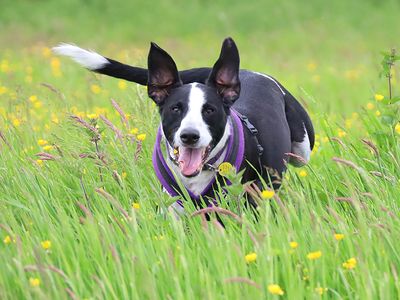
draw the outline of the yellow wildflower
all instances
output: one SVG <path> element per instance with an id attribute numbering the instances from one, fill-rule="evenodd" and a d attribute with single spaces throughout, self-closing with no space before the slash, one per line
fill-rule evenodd
<path id="1" fill-rule="evenodd" d="M 53 146 L 51 145 L 45 145 L 47 146 L 43 146 L 43 150 L 45 151 L 49 151 L 53 149 Z"/>
<path id="2" fill-rule="evenodd" d="M 140 208 L 140 204 L 136 202 L 133 202 L 132 204 L 132 208 L 136 210 Z"/>
<path id="3" fill-rule="evenodd" d="M 375 113 L 376 116 L 379 117 L 381 116 L 381 113 L 378 109 Z"/>
<path id="4" fill-rule="evenodd" d="M 138 133 L 139 129 L 138 128 L 135 128 L 131 129 L 130 133 L 134 135 L 136 135 Z"/>
<path id="5" fill-rule="evenodd" d="M 5 94 L 6 93 L 8 89 L 6 87 L 2 86 L 0 86 L 0 95 Z"/>
<path id="6" fill-rule="evenodd" d="M 298 243 L 294 241 L 291 241 L 289 244 L 292 249 L 296 249 L 298 247 Z"/>
<path id="7" fill-rule="evenodd" d="M 322 296 L 328 289 L 327 288 L 317 287 L 316 289 L 315 287 L 315 292 L 318 294 Z"/>
<path id="8" fill-rule="evenodd" d="M 312 252 L 308 253 L 307 258 L 310 260 L 314 260 L 318 259 L 322 256 L 322 252 L 320 251 L 314 251 L 316 252 Z"/>
<path id="9" fill-rule="evenodd" d="M 39 166 L 42 166 L 43 164 L 43 160 L 39 159 L 37 159 L 36 162 Z"/>
<path id="10" fill-rule="evenodd" d="M 284 292 L 279 285 L 275 284 L 272 284 L 268 285 L 268 290 L 271 294 L 276 295 L 283 295 L 284 293 Z"/>
<path id="11" fill-rule="evenodd" d="M 39 98 L 35 95 L 31 95 L 28 99 L 29 99 L 29 101 L 33 103 L 37 101 L 38 99 Z"/>
<path id="12" fill-rule="evenodd" d="M 263 199 L 271 199 L 275 194 L 274 190 L 263 190 L 261 193 L 262 200 Z"/>
<path id="13" fill-rule="evenodd" d="M 367 103 L 366 107 L 368 110 L 372 110 L 376 107 L 375 106 L 373 103 L 369 102 L 370 103 Z"/>
<path id="14" fill-rule="evenodd" d="M 12 241 L 10 236 L 8 234 L 4 239 L 4 241 L 3 239 L 4 244 L 10 244 L 11 242 Z"/>
<path id="15" fill-rule="evenodd" d="M 144 133 L 140 134 L 138 134 L 136 138 L 140 141 L 144 141 L 146 137 L 146 134 Z"/>
<path id="16" fill-rule="evenodd" d="M 384 98 L 384 96 L 380 94 L 375 94 L 374 99 L 375 97 L 375 100 L 379 102 L 383 100 Z"/>
<path id="17" fill-rule="evenodd" d="M 341 241 L 340 240 L 344 239 L 344 234 L 336 233 L 335 232 L 334 237 L 337 241 Z"/>
<path id="18" fill-rule="evenodd" d="M 246 255 L 245 254 L 245 259 L 246 263 L 251 263 L 255 261 L 256 261 L 257 257 L 257 254 L 253 252 L 251 253 L 250 253 Z"/>
<path id="19" fill-rule="evenodd" d="M 44 146 L 48 144 L 48 141 L 47 141 L 43 139 L 39 139 L 38 141 L 38 145 L 40 146 Z"/>
<path id="20" fill-rule="evenodd" d="M 400 134 L 400 122 L 396 124 L 398 125 L 395 126 L 395 132 L 398 134 Z"/>
<path id="21" fill-rule="evenodd" d="M 125 179 L 127 176 L 127 172 L 123 171 L 122 174 L 121 174 L 123 179 Z"/>
<path id="22" fill-rule="evenodd" d="M 50 240 L 44 240 L 46 241 L 42 241 L 41 244 L 42 248 L 45 250 L 46 250 L 50 249 L 52 244 Z"/>
<path id="23" fill-rule="evenodd" d="M 299 173 L 299 176 L 302 177 L 306 177 L 308 175 L 307 171 L 303 170 L 302 169 Z"/>
<path id="24" fill-rule="evenodd" d="M 56 124 L 59 124 L 59 118 L 54 114 L 52 114 L 51 119 L 52 122 Z"/>
<path id="25" fill-rule="evenodd" d="M 353 257 L 353 258 L 348 259 L 347 261 L 342 264 L 342 266 L 346 269 L 352 269 L 356 267 L 357 262 L 356 258 Z"/>
<path id="26" fill-rule="evenodd" d="M 40 279 L 38 278 L 31 278 L 33 277 L 29 278 L 29 282 L 32 287 L 36 287 L 40 285 Z"/>
<path id="27" fill-rule="evenodd" d="M 61 64 L 59 59 L 55 57 L 51 59 L 51 66 L 53 69 L 57 69 L 61 67 L 60 66 Z"/>
<path id="28" fill-rule="evenodd" d="M 98 115 L 94 113 L 90 114 L 87 114 L 87 117 L 90 119 L 94 120 L 98 118 Z"/>
<path id="29" fill-rule="evenodd" d="M 231 163 L 227 162 L 222 162 L 218 167 L 218 173 L 222 176 L 226 177 L 227 176 L 230 174 L 235 171 L 235 169 L 233 165 Z M 179 152 L 177 149 L 177 153 L 175 154 L 176 156 Z M 176 150 L 175 148 L 174 150 Z"/>
<path id="30" fill-rule="evenodd" d="M 33 104 L 34 108 L 38 109 L 42 107 L 43 105 L 44 104 L 40 101 L 37 101 Z"/>
<path id="31" fill-rule="evenodd" d="M 341 137 L 341 138 L 346 136 L 348 134 L 346 132 L 340 129 L 338 129 L 338 136 Z"/>
<path id="32" fill-rule="evenodd" d="M 100 86 L 96 84 L 92 84 L 90 87 L 91 91 L 95 94 L 100 94 L 101 92 L 101 88 Z"/>
<path id="33" fill-rule="evenodd" d="M 14 120 L 13 118 L 12 124 L 16 127 L 20 126 L 21 124 L 21 120 L 20 120 L 16 118 Z"/>
<path id="34" fill-rule="evenodd" d="M 119 80 L 118 83 L 118 88 L 122 90 L 125 90 L 127 88 L 127 84 L 126 81 L 122 80 Z"/>
<path id="35" fill-rule="evenodd" d="M 7 60 L 2 60 L 0 66 L 0 71 L 4 73 L 5 73 L 9 72 L 10 68 L 9 69 L 9 64 Z"/>

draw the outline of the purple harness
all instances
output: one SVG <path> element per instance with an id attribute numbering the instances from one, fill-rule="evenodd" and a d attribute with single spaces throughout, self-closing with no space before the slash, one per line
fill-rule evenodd
<path id="1" fill-rule="evenodd" d="M 244 149 L 245 143 L 243 129 L 243 125 L 240 117 L 241 115 L 231 108 L 230 113 L 232 123 L 230 135 L 228 139 L 226 148 L 227 150 L 223 162 L 229 162 L 235 167 L 237 172 L 238 172 L 243 161 L 244 157 Z M 175 179 L 174 176 L 166 162 L 161 149 L 162 130 L 160 125 L 157 135 L 152 157 L 153 165 L 157 176 L 160 182 L 170 196 L 175 196 L 182 195 L 180 188 Z M 216 181 L 216 176 L 214 176 L 205 189 L 201 193 L 200 195 L 194 195 L 188 188 L 187 191 L 191 198 L 197 202 L 201 197 L 208 196 L 212 198 L 214 195 L 213 186 Z M 214 164 L 221 154 L 217 154 L 215 158 L 210 159 L 206 164 Z M 227 182 L 228 186 L 231 182 Z M 182 205 L 179 200 L 178 203 Z"/>

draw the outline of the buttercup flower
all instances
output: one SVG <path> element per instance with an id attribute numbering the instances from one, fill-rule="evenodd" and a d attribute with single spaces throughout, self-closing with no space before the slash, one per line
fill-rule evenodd
<path id="1" fill-rule="evenodd" d="M 6 87 L 2 86 L 0 86 L 0 95 L 5 94 L 6 93 L 8 89 Z"/>
<path id="2" fill-rule="evenodd" d="M 38 143 L 39 146 L 44 146 L 48 144 L 48 141 L 47 141 L 43 139 L 39 139 L 37 143 Z"/>
<path id="3" fill-rule="evenodd" d="M 395 132 L 398 134 L 400 134 L 400 123 L 397 123 L 396 127 L 395 125 Z"/>
<path id="4" fill-rule="evenodd" d="M 139 134 L 138 133 L 137 138 L 139 141 L 144 141 L 146 137 L 146 134 L 142 133 L 143 134 Z"/>
<path id="5" fill-rule="evenodd" d="M 314 252 L 310 252 L 307 256 L 308 259 L 310 260 L 314 260 L 318 259 L 322 256 L 322 252 L 320 251 L 316 251 Z"/>
<path id="6" fill-rule="evenodd" d="M 384 98 L 384 96 L 380 94 L 375 94 L 374 99 L 375 97 L 375 100 L 379 102 L 383 100 Z"/>
<path id="7" fill-rule="evenodd" d="M 32 287 L 36 287 L 40 285 L 40 279 L 38 278 L 31 278 L 33 277 L 29 278 L 29 282 Z"/>
<path id="8" fill-rule="evenodd" d="M 19 119 L 15 118 L 14 120 L 13 118 L 12 124 L 16 127 L 20 126 L 21 125 L 21 121 Z"/>
<path id="9" fill-rule="evenodd" d="M 255 261 L 256 261 L 257 258 L 257 254 L 253 252 L 248 254 L 245 257 L 246 264 L 247 263 L 251 263 Z"/>
<path id="10" fill-rule="evenodd" d="M 348 134 L 346 132 L 340 129 L 338 131 L 338 136 L 341 138 L 346 136 Z"/>
<path id="11" fill-rule="evenodd" d="M 292 241 L 289 243 L 290 247 L 290 248 L 295 249 L 298 247 L 298 243 L 294 241 Z"/>
<path id="12" fill-rule="evenodd" d="M 51 248 L 51 241 L 49 240 L 44 240 L 46 241 L 42 241 L 41 244 L 42 248 L 45 250 L 47 250 Z"/>
<path id="13" fill-rule="evenodd" d="M 126 81 L 122 80 L 119 80 L 118 83 L 118 88 L 122 90 L 125 90 L 127 88 L 127 84 Z"/>
<path id="14" fill-rule="evenodd" d="M 320 295 L 322 295 L 328 290 L 327 288 L 317 287 L 316 289 L 315 287 L 315 292 Z"/>
<path id="15" fill-rule="evenodd" d="M 269 199 L 273 197 L 275 193 L 273 190 L 263 190 L 261 193 L 262 200 L 263 199 Z"/>
<path id="16" fill-rule="evenodd" d="M 307 171 L 303 170 L 302 169 L 299 173 L 299 176 L 302 177 L 306 177 L 308 175 Z"/>
<path id="17" fill-rule="evenodd" d="M 101 92 L 101 88 L 100 86 L 96 84 L 92 84 L 90 87 L 91 91 L 95 94 L 100 94 Z"/>
<path id="18" fill-rule="evenodd" d="M 269 285 L 268 286 L 268 290 L 271 294 L 276 295 L 283 295 L 284 293 L 284 292 L 278 284 L 271 284 Z"/>
<path id="19" fill-rule="evenodd" d="M 132 204 L 132 208 L 137 210 L 138 209 L 140 208 L 140 204 L 136 202 L 133 202 Z"/>
<path id="20" fill-rule="evenodd" d="M 49 151 L 53 149 L 53 146 L 49 145 L 45 145 L 47 146 L 43 146 L 43 150 L 45 151 Z"/>
<path id="21" fill-rule="evenodd" d="M 4 244 L 10 244 L 11 242 L 12 241 L 10 236 L 8 234 L 4 239 L 4 241 L 3 239 Z"/>
<path id="22" fill-rule="evenodd" d="M 335 233 L 334 236 L 334 238 L 338 241 L 342 240 L 344 238 L 344 234 Z"/>
<path id="23" fill-rule="evenodd" d="M 98 118 L 98 115 L 94 113 L 90 114 L 87 114 L 87 117 L 90 119 L 94 120 Z"/>
<path id="24" fill-rule="evenodd" d="M 342 264 L 342 266 L 346 269 L 354 269 L 356 266 L 357 262 L 356 258 L 353 257 L 353 258 L 348 259 L 347 261 Z"/>

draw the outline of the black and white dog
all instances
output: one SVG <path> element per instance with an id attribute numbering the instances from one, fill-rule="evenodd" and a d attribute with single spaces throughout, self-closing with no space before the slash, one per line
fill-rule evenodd
<path id="1" fill-rule="evenodd" d="M 235 167 L 237 171 L 245 169 L 242 182 L 254 181 L 260 185 L 259 175 L 276 189 L 280 187 L 280 179 L 288 161 L 295 166 L 301 166 L 308 162 L 314 145 L 314 131 L 310 118 L 302 106 L 283 86 L 270 76 L 256 72 L 239 69 L 239 55 L 237 47 L 231 38 L 226 38 L 223 43 L 219 58 L 212 68 L 197 68 L 179 72 L 174 61 L 169 54 L 152 42 L 148 57 L 148 69 L 129 66 L 87 50 L 68 44 L 62 44 L 52 49 L 57 54 L 68 56 L 91 71 L 135 82 L 142 85 L 147 85 L 149 97 L 158 105 L 161 120 L 153 155 L 153 164 L 158 177 L 167 192 L 174 196 L 182 193 L 177 180 L 181 182 L 197 205 L 205 204 L 210 205 L 215 199 L 214 189 L 218 183 L 225 182 L 217 171 L 222 162 L 228 162 Z M 255 205 L 254 201 L 249 197 L 250 204 Z"/>

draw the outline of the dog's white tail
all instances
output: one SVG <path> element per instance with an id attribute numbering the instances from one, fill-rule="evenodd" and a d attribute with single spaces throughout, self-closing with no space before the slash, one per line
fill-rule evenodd
<path id="1" fill-rule="evenodd" d="M 95 52 L 86 50 L 81 48 L 74 45 L 64 43 L 52 48 L 52 49 L 55 54 L 62 55 L 69 57 L 79 64 L 88 69 L 93 71 L 104 68 L 105 65 L 109 64 L 109 62 L 106 58 Z"/>

